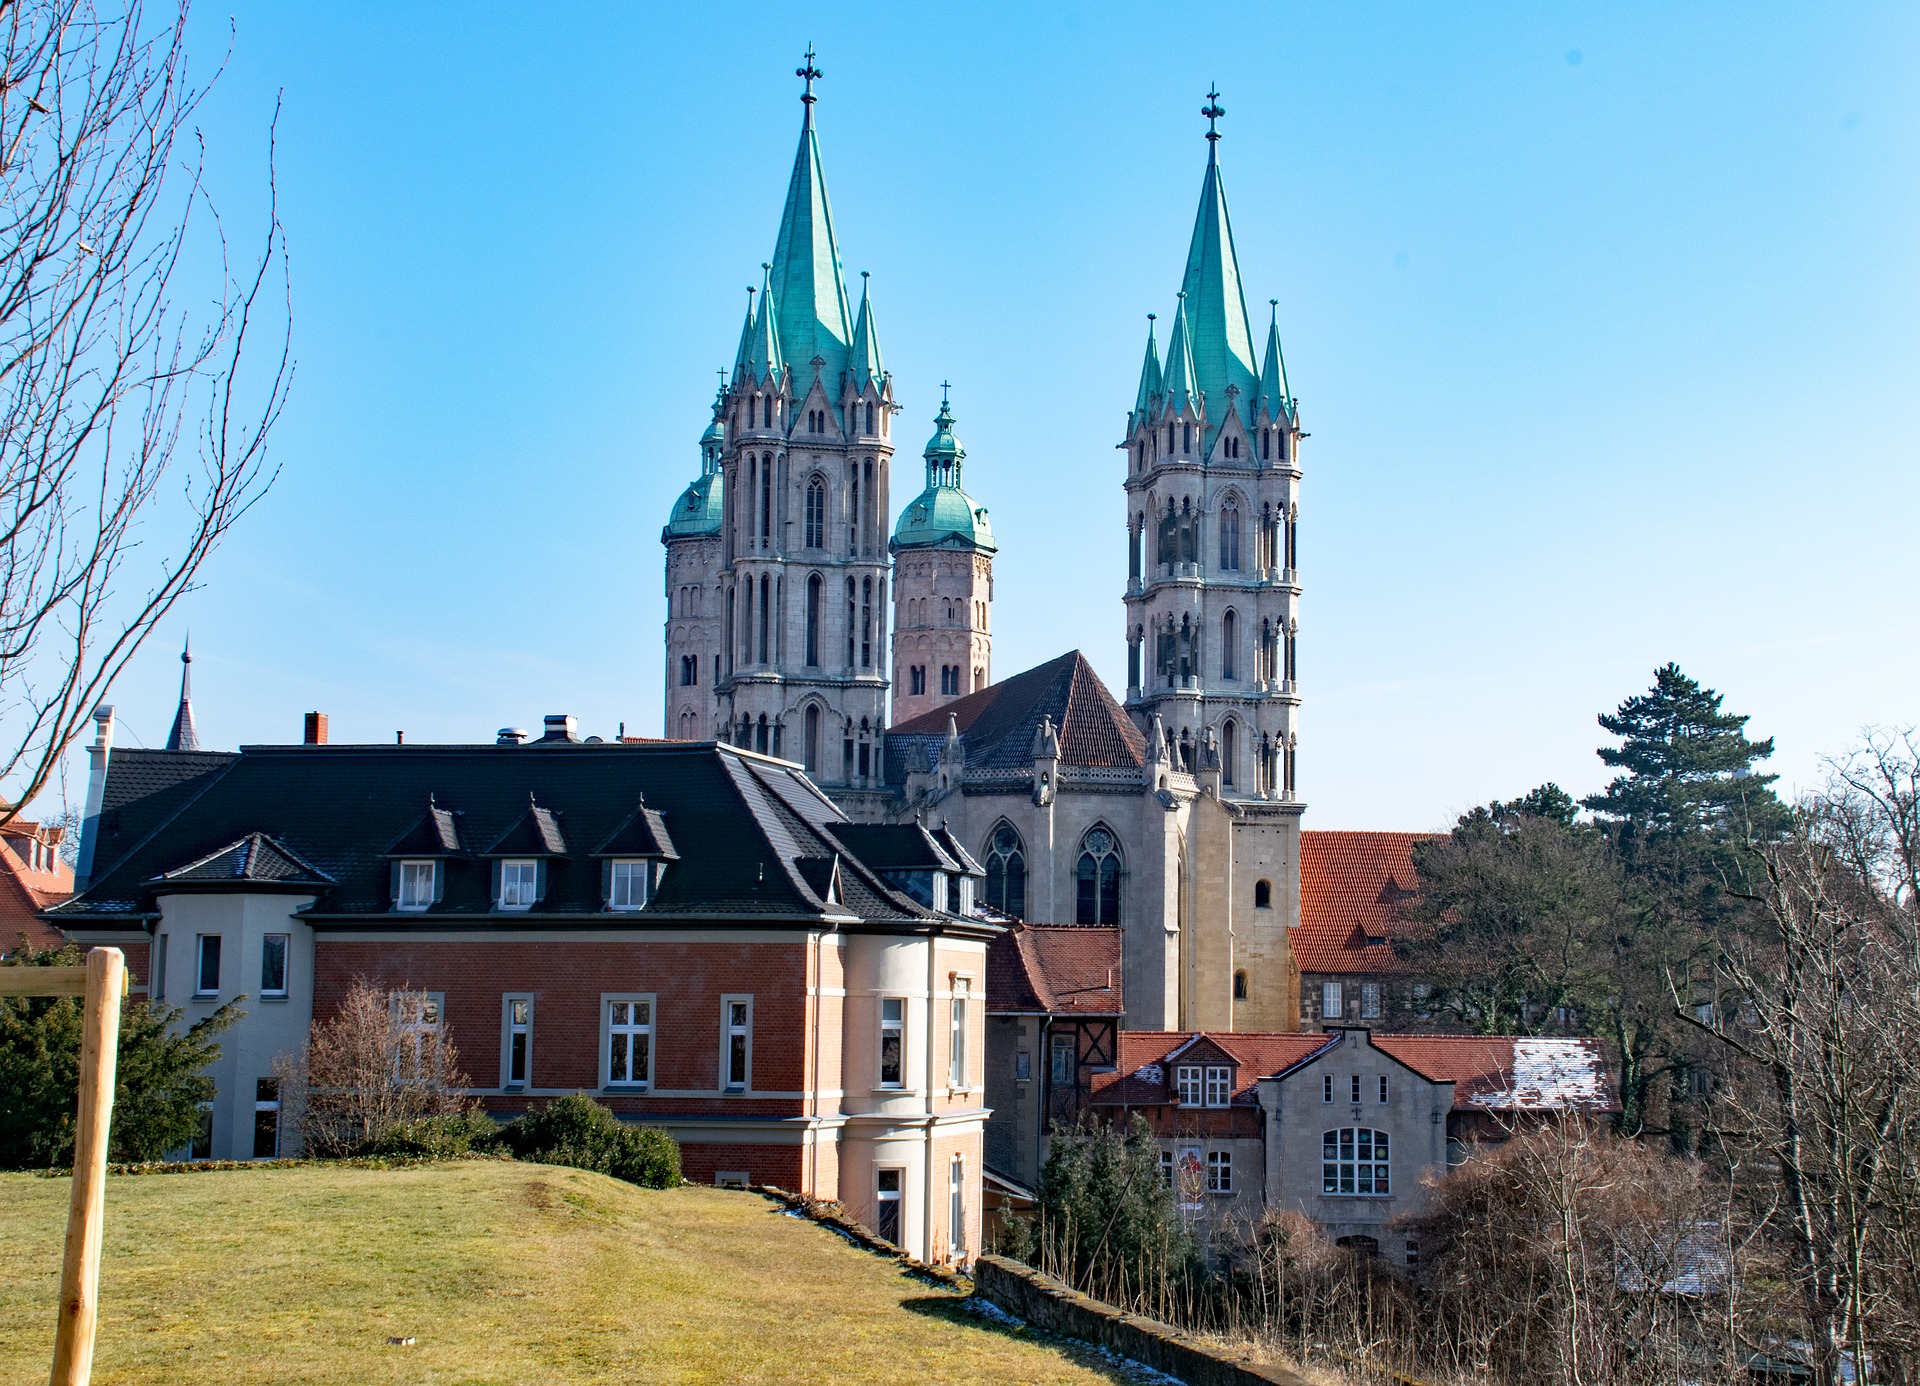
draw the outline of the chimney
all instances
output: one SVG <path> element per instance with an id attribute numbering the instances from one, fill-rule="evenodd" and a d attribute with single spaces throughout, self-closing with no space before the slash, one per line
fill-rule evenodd
<path id="1" fill-rule="evenodd" d="M 542 742 L 573 742 L 577 740 L 576 731 L 576 718 L 570 714 L 549 714 L 544 719 L 544 731 Z"/>
<path id="2" fill-rule="evenodd" d="M 526 730 L 517 728 L 503 727 L 496 732 L 496 745 L 520 745 L 525 743 L 529 737 Z"/>
<path id="3" fill-rule="evenodd" d="M 329 720 L 327 714 L 315 710 L 304 714 L 303 737 L 303 745 L 327 745 L 329 737 Z"/>
<path id="4" fill-rule="evenodd" d="M 96 740 L 89 749 L 90 767 L 86 805 L 75 875 L 75 890 L 84 889 L 90 880 L 104 797 L 104 791 L 115 728 L 114 707 L 109 704 L 100 704 L 92 714 L 96 725 Z"/>

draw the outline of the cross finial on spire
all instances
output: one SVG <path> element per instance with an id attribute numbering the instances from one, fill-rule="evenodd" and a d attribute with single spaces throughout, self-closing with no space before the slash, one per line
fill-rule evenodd
<path id="1" fill-rule="evenodd" d="M 822 77 L 822 73 L 814 64 L 815 52 L 810 42 L 803 66 L 796 70 L 796 74 L 805 80 L 805 88 L 801 99 L 809 109 L 816 99 L 813 90 L 813 82 Z"/>
<path id="2" fill-rule="evenodd" d="M 941 387 L 943 392 L 943 406 L 948 403 L 948 396 L 950 389 L 950 384 L 944 380 Z"/>
<path id="3" fill-rule="evenodd" d="M 1216 83 L 1211 85 L 1208 95 L 1208 103 L 1200 112 L 1209 120 L 1209 128 L 1206 137 L 1211 146 L 1221 138 L 1217 128 L 1217 120 L 1226 114 L 1224 107 L 1219 104 L 1219 94 Z"/>

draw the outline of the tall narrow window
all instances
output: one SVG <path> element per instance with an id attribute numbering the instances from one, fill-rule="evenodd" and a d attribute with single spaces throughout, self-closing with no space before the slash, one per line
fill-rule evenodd
<path id="1" fill-rule="evenodd" d="M 1235 786 L 1236 780 L 1237 745 L 1237 725 L 1230 719 L 1222 727 L 1220 742 L 1221 776 L 1223 786 L 1230 788 Z"/>
<path id="2" fill-rule="evenodd" d="M 1230 610 L 1224 614 L 1222 636 L 1222 679 L 1228 681 L 1236 679 L 1237 621 L 1236 613 Z"/>
<path id="3" fill-rule="evenodd" d="M 1362 982 L 1361 987 L 1361 1018 L 1366 1019 L 1378 1019 L 1381 1015 L 1381 991 L 1380 984 L 1376 982 Z"/>
<path id="4" fill-rule="evenodd" d="M 218 994 L 220 987 L 222 936 L 215 934 L 198 935 L 198 948 L 196 972 L 196 995 L 207 996 Z"/>
<path id="5" fill-rule="evenodd" d="M 862 579 L 861 590 L 860 635 L 861 667 L 872 667 L 872 593 L 873 583 L 871 578 Z"/>
<path id="6" fill-rule="evenodd" d="M 285 998 L 288 993 L 288 959 L 290 936 L 286 934 L 268 934 L 263 937 L 260 993 L 263 998 Z"/>
<path id="7" fill-rule="evenodd" d="M 949 1254 L 954 1259 L 961 1259 L 966 1253 L 965 1164 L 963 1157 L 954 1156 L 950 1162 L 949 1231 Z"/>
<path id="8" fill-rule="evenodd" d="M 1003 820 L 995 829 L 990 839 L 986 856 L 986 903 L 992 908 L 1013 918 L 1024 919 L 1026 908 L 1026 866 L 1022 841 L 1017 831 Z"/>
<path id="9" fill-rule="evenodd" d="M 1344 1017 L 1345 1009 L 1342 983 L 1336 980 L 1322 982 L 1322 1019 L 1338 1020 Z"/>
<path id="10" fill-rule="evenodd" d="M 751 1047 L 751 997 L 726 997 L 722 1001 L 724 1025 L 723 1076 L 724 1087 L 730 1091 L 745 1091 L 749 1085 L 749 1067 Z"/>
<path id="11" fill-rule="evenodd" d="M 1121 861 L 1118 841 L 1104 825 L 1097 825 L 1084 836 L 1076 870 L 1076 922 L 1080 924 L 1115 926 L 1121 922 Z"/>
<path id="12" fill-rule="evenodd" d="M 1271 909 L 1272 890 L 1270 880 L 1260 879 L 1255 882 L 1254 893 L 1254 907 L 1260 909 Z"/>
<path id="13" fill-rule="evenodd" d="M 806 493 L 804 534 L 806 547 L 810 549 L 824 548 L 825 541 L 826 488 L 823 478 L 816 476 L 809 481 Z"/>
<path id="14" fill-rule="evenodd" d="M 879 1086 L 886 1088 L 904 1087 L 905 1058 L 904 1047 L 905 1034 L 905 998 L 889 997 L 881 999 L 879 1066 Z"/>
<path id="15" fill-rule="evenodd" d="M 749 665 L 753 663 L 753 609 L 755 584 L 749 576 L 741 588 L 742 606 L 741 635 L 741 662 Z"/>
<path id="16" fill-rule="evenodd" d="M 956 977 L 952 984 L 950 1034 L 950 1087 L 956 1089 L 968 1088 L 968 1005 L 970 997 L 970 980 Z"/>
<path id="17" fill-rule="evenodd" d="M 1240 552 L 1241 529 L 1239 508 L 1235 501 L 1229 500 L 1222 508 L 1220 520 L 1220 542 L 1219 546 L 1220 566 L 1222 571 L 1237 572 L 1241 567 Z"/>
<path id="18" fill-rule="evenodd" d="M 607 1083 L 611 1085 L 640 1087 L 648 1085 L 651 1075 L 652 999 L 608 1000 L 607 1005 Z"/>
<path id="19" fill-rule="evenodd" d="M 864 405 L 865 415 L 865 423 L 864 430 L 868 435 L 872 435 L 874 431 L 874 407 L 872 403 Z"/>
<path id="20" fill-rule="evenodd" d="M 820 711 L 818 705 L 810 705 L 806 709 L 804 723 L 803 766 L 810 773 L 816 772 L 819 768 L 820 734 Z"/>
<path id="21" fill-rule="evenodd" d="M 899 1168 L 882 1168 L 876 1171 L 876 1224 L 874 1230 L 881 1240 L 898 1245 L 901 1237 L 901 1213 L 904 1171 Z"/>
<path id="22" fill-rule="evenodd" d="M 514 1087 L 523 1086 L 529 1082 L 533 999 L 528 996 L 507 996 L 503 1000 L 503 1086 Z"/>
<path id="23" fill-rule="evenodd" d="M 156 936 L 149 979 L 149 989 L 152 1000 L 157 1001 L 164 1000 L 169 950 L 169 935 L 162 933 Z"/>
<path id="24" fill-rule="evenodd" d="M 764 548 L 771 532 L 772 474 L 772 459 L 769 455 L 762 458 L 760 477 L 761 484 L 760 495 L 760 534 Z"/>
<path id="25" fill-rule="evenodd" d="M 758 652 L 759 662 L 763 664 L 769 662 L 771 606 L 770 598 L 771 586 L 769 576 L 763 575 L 760 580 L 760 607 L 758 637 Z"/>
<path id="26" fill-rule="evenodd" d="M 848 519 L 848 552 L 850 556 L 857 556 L 860 550 L 859 537 L 861 506 L 861 496 L 858 463 L 853 463 L 848 466 L 850 475 Z"/>
<path id="27" fill-rule="evenodd" d="M 253 1155 L 255 1159 L 276 1159 L 280 1152 L 280 1102 L 278 1082 L 275 1078 L 256 1079 L 256 1098 L 254 1106 Z"/>
<path id="28" fill-rule="evenodd" d="M 846 594 L 846 666 L 850 672 L 855 664 L 855 648 L 857 637 L 856 623 L 857 613 L 857 597 L 855 579 L 848 577 L 845 584 Z"/>
<path id="29" fill-rule="evenodd" d="M 1224 1195 L 1233 1193 L 1232 1166 L 1231 1150 L 1212 1150 L 1207 1153 L 1207 1192 Z"/>

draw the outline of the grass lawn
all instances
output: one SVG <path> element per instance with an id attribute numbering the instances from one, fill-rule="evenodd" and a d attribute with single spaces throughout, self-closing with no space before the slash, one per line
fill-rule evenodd
<path id="1" fill-rule="evenodd" d="M 977 1319 L 951 1291 L 925 1284 L 754 1194 L 694 1188 L 649 1192 L 583 1171 L 499 1162 L 466 1162 L 389 1171 L 319 1167 L 111 1178 L 94 1382 L 121 1383 L 578 1383 L 835 1382 L 1108 1382 L 1134 1379 L 1104 1358 Z M 0 1287 L 0 1386 L 46 1381 L 69 1181 L 0 1174 L 0 1241 L 8 1250 Z M 387 1346 L 388 1336 L 416 1338 L 415 1347 Z"/>

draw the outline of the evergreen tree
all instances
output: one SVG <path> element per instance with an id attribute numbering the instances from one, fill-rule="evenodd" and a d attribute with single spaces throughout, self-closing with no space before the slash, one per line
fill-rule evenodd
<path id="1" fill-rule="evenodd" d="M 1195 1245 L 1178 1208 L 1175 1194 L 1162 1179 L 1157 1140 L 1144 1118 L 1136 1113 L 1129 1128 L 1088 1119 L 1073 1127 L 1055 1126 L 1038 1188 L 1040 1212 L 1033 1245 L 1039 1267 L 1109 1302 L 1165 1313 L 1169 1295 L 1197 1269 Z"/>

